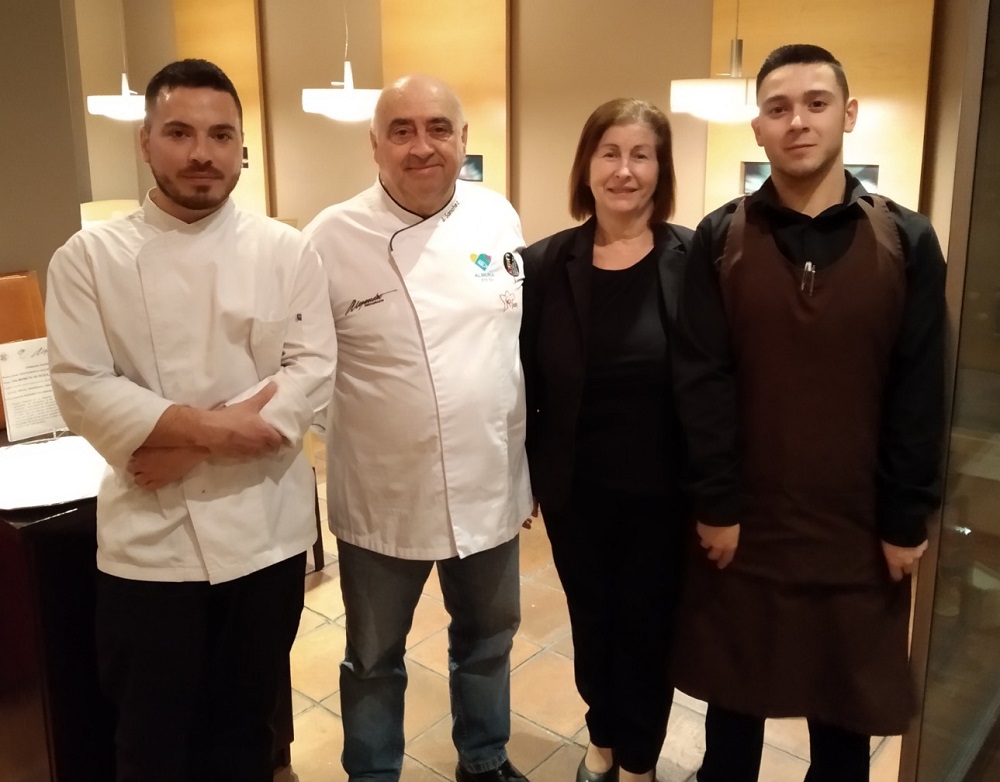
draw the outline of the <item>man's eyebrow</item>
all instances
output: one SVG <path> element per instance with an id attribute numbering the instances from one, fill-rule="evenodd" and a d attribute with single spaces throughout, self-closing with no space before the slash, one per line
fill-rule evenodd
<path id="1" fill-rule="evenodd" d="M 221 123 L 213 125 L 209 128 L 210 133 L 217 133 L 223 131 L 230 131 L 234 133 L 234 134 L 238 132 L 236 126 L 230 123 Z"/>
<path id="2" fill-rule="evenodd" d="M 402 127 L 412 127 L 416 124 L 410 119 L 400 118 L 396 118 L 391 120 L 388 125 L 388 129 L 392 129 Z"/>

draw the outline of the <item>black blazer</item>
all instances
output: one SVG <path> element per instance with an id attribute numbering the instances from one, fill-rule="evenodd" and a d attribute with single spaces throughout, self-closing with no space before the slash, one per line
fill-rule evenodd
<path id="1" fill-rule="evenodd" d="M 577 425 L 585 379 L 587 327 L 596 220 L 592 218 L 582 225 L 557 233 L 526 248 L 522 254 L 525 270 L 520 348 L 525 380 L 528 415 L 526 444 L 533 492 L 544 509 L 564 511 L 568 508 L 573 480 Z M 668 341 L 676 315 L 684 267 L 693 234 L 692 230 L 664 222 L 654 228 L 654 252 L 657 256 L 659 279 L 668 322 Z M 676 464 L 665 479 L 676 482 L 680 464 Z M 674 437 L 680 448 L 680 431 Z M 674 405 L 670 397 L 664 404 Z"/>

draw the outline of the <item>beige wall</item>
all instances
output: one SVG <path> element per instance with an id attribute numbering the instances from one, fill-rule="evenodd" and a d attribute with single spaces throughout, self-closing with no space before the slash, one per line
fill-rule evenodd
<path id="1" fill-rule="evenodd" d="M 857 128 L 845 138 L 844 158 L 846 164 L 879 164 L 879 192 L 915 209 L 919 196 L 930 52 L 933 0 L 842 0 L 836 3 L 806 3 L 801 0 L 739 0 L 739 33 L 744 42 L 744 73 L 754 76 L 768 53 L 781 44 L 801 42 L 815 43 L 829 49 L 843 63 L 853 95 L 860 102 Z M 767 160 L 756 144 L 750 126 L 711 124 L 709 131 L 704 210 L 709 211 L 742 193 L 741 162 Z M 715 0 L 712 45 L 712 73 L 729 71 L 729 43 L 734 31 L 737 0 Z"/>
<path id="2" fill-rule="evenodd" d="M 86 159 L 90 191 L 86 200 L 138 198 L 138 177 L 135 151 L 139 122 L 125 122 L 86 113 L 84 96 L 118 94 L 123 66 L 122 0 L 75 0 L 76 25 L 78 33 L 79 57 L 87 147 Z M 142 93 L 146 80 L 139 81 L 130 67 L 129 79 L 131 89 Z"/>
<path id="3" fill-rule="evenodd" d="M 526 240 L 533 241 L 573 224 L 568 213 L 568 177 L 580 130 L 591 111 L 603 101 L 622 96 L 643 97 L 668 112 L 670 80 L 703 76 L 708 69 L 712 6 L 706 2 L 618 0 L 610 13 L 607 0 L 514 0 L 512 39 L 512 195 L 522 219 Z M 686 115 L 671 115 L 679 199 L 673 221 L 692 226 L 703 217 L 706 123 Z"/>
<path id="4" fill-rule="evenodd" d="M 344 28 L 344 2 L 347 8 L 350 37 L 349 55 L 357 88 L 382 88 L 380 21 L 380 3 L 376 0 L 261 0 L 261 24 L 267 119 L 270 148 L 272 215 L 293 220 L 301 228 L 327 205 L 345 200 L 374 182 L 376 171 L 371 155 L 368 122 L 343 123 L 301 110 L 302 88 L 324 88 L 343 78 Z"/>
<path id="5" fill-rule="evenodd" d="M 412 0 L 381 0 L 382 51 L 383 73 L 387 84 L 408 73 L 427 73 L 441 78 L 454 88 L 462 101 L 469 127 L 467 153 L 483 155 L 485 185 L 506 195 L 508 187 L 507 48 L 507 0 L 438 0 L 432 3 L 417 3 Z"/>
<path id="6" fill-rule="evenodd" d="M 243 170 L 232 198 L 244 209 L 265 213 L 268 209 L 268 187 L 262 102 L 262 84 L 257 29 L 257 0 L 173 0 L 177 58 L 202 58 L 214 62 L 231 78 L 239 94 L 243 112 L 244 145 L 247 149 L 248 167 Z"/>
<path id="7" fill-rule="evenodd" d="M 75 53 L 75 33 L 71 3 L 64 16 L 61 0 L 34 0 L 29 3 L 0 2 L 0 71 L 3 75 L 3 98 L 0 102 L 0 173 L 0 274 L 23 270 L 36 270 L 43 283 L 51 254 L 80 226 L 71 82 L 79 79 L 78 64 L 66 56 L 67 44 Z"/>

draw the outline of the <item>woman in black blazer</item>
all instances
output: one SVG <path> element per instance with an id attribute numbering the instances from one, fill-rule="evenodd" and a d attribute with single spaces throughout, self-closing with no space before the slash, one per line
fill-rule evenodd
<path id="1" fill-rule="evenodd" d="M 691 230 L 665 222 L 673 210 L 675 186 L 669 122 L 660 110 L 643 100 L 617 99 L 597 107 L 583 128 L 571 172 L 570 212 L 584 224 L 549 237 L 526 248 L 521 345 L 528 405 L 527 449 L 533 490 L 543 512 L 555 563 L 566 593 L 573 632 L 576 684 L 586 704 L 590 744 L 577 772 L 577 782 L 651 781 L 665 735 L 673 691 L 667 670 L 681 556 L 682 503 L 679 494 L 680 437 L 672 397 L 668 346 Z"/>

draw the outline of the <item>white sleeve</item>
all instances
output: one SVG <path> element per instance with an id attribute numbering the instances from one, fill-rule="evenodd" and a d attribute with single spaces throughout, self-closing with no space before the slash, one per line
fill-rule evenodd
<path id="1" fill-rule="evenodd" d="M 46 303 L 46 322 L 48 337 L 48 351 L 53 392 L 60 411 L 70 430 L 84 437 L 113 466 L 123 468 L 132 454 L 146 439 L 160 417 L 172 402 L 116 373 L 114 362 L 103 326 L 102 312 L 90 258 L 79 236 L 72 238 L 54 254 L 48 269 Z"/>
<path id="2" fill-rule="evenodd" d="M 261 411 L 262 418 L 277 430 L 293 445 L 298 446 L 316 415 L 328 405 L 332 395 L 337 349 L 336 335 L 326 280 L 319 257 L 311 243 L 303 242 L 289 302 L 289 324 L 283 345 L 280 371 L 266 380 L 274 380 L 279 390 Z"/>

